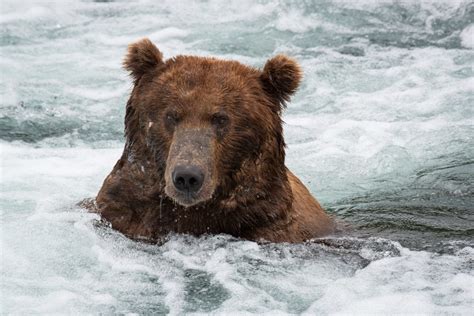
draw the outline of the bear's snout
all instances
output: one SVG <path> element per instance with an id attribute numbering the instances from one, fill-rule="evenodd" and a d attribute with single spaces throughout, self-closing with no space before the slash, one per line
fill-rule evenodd
<path id="1" fill-rule="evenodd" d="M 173 139 L 171 143 L 167 160 L 165 174 L 165 193 L 177 203 L 187 207 L 206 201 L 212 198 L 216 186 L 215 179 L 214 136 L 210 128 L 194 128 L 184 127 L 178 129 L 174 132 Z"/>
<path id="2" fill-rule="evenodd" d="M 172 173 L 172 177 L 173 183 L 176 189 L 181 192 L 186 193 L 197 193 L 202 186 L 204 178 L 204 172 L 198 166 L 188 165 L 177 165 Z"/>

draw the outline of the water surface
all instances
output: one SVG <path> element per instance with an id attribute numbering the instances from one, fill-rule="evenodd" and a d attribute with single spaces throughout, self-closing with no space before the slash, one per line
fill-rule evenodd
<path id="1" fill-rule="evenodd" d="M 160 1 L 34 2 L 2 1 L 0 23 L 0 141 L 2 161 L 1 211 L 1 312 L 8 314 L 95 314 L 230 313 L 281 314 L 385 314 L 406 313 L 454 315 L 472 314 L 474 292 L 473 89 L 474 5 L 472 1 L 322 1 L 316 2 L 232 1 L 209 1 Z M 133 242 L 107 227 L 96 225 L 98 218 L 75 206 L 76 201 L 95 195 L 123 149 L 123 115 L 132 82 L 120 65 L 128 43 L 144 36 L 151 37 L 167 58 L 179 54 L 214 55 L 262 67 L 266 59 L 280 52 L 296 57 L 306 72 L 301 88 L 284 114 L 288 164 L 332 215 L 351 227 L 345 235 L 301 244 L 258 244 L 221 235 L 204 237 L 170 236 L 162 246 Z"/>

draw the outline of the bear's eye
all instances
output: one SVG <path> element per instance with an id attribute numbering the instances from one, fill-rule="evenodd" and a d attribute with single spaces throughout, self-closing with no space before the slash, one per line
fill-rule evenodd
<path id="1" fill-rule="evenodd" d="M 167 124 L 172 126 L 177 124 L 179 122 L 179 118 L 177 113 L 175 112 L 167 112 L 165 116 L 165 120 Z"/>
<path id="2" fill-rule="evenodd" d="M 214 126 L 218 128 L 222 128 L 226 126 L 229 120 L 229 119 L 225 114 L 217 113 L 213 115 L 211 121 Z"/>

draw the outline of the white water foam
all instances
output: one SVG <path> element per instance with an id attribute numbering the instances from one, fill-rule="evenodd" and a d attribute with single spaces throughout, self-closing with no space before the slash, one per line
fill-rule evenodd
<path id="1" fill-rule="evenodd" d="M 474 48 L 474 24 L 471 24 L 464 29 L 463 29 L 460 35 L 462 45 L 467 48 Z"/>

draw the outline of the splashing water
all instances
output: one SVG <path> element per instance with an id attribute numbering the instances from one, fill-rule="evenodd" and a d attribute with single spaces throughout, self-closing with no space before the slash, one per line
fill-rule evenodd
<path id="1" fill-rule="evenodd" d="M 330 1 L 308 2 L 228 1 L 203 1 L 31 2 L 3 1 L 1 5 L 0 110 L 0 141 L 2 162 L 0 207 L 1 221 L 1 314 L 101 313 L 174 314 L 194 313 L 319 314 L 469 314 L 474 306 L 473 119 L 474 4 L 470 1 Z M 281 52 L 298 58 L 305 72 L 304 83 L 284 114 L 288 165 L 332 214 L 351 227 L 344 237 L 333 237 L 302 244 L 258 244 L 225 236 L 172 236 L 160 246 L 131 241 L 107 227 L 96 225 L 98 217 L 74 206 L 82 198 L 94 196 L 121 153 L 124 107 L 132 84 L 120 65 L 127 44 L 143 36 L 149 36 L 168 57 L 180 54 L 212 55 L 237 60 L 259 67 L 271 56 Z"/>

